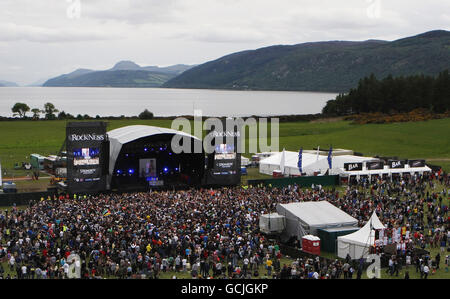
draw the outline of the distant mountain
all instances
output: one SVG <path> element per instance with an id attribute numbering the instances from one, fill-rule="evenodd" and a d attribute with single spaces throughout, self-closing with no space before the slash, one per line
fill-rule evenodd
<path id="1" fill-rule="evenodd" d="M 94 72 L 93 70 L 85 69 L 78 69 L 68 74 L 61 75 L 57 77 L 50 79 L 46 80 L 42 85 L 43 86 L 74 86 L 72 80 L 80 76 L 88 74 Z"/>
<path id="2" fill-rule="evenodd" d="M 110 69 L 111 71 L 120 70 L 141 70 L 141 67 L 137 64 L 131 61 L 120 61 L 111 69 Z"/>
<path id="3" fill-rule="evenodd" d="M 42 79 L 38 80 L 32 83 L 25 85 L 28 87 L 39 87 L 43 85 L 48 79 Z"/>
<path id="4" fill-rule="evenodd" d="M 0 80 L 0 87 L 17 87 L 18 85 L 16 83 L 2 80 Z"/>
<path id="5" fill-rule="evenodd" d="M 115 71 L 100 71 L 92 72 L 72 78 L 57 78 L 48 80 L 43 86 L 60 87 L 158 87 L 171 78 L 171 77 L 165 74 L 145 71 L 117 70 Z"/>
<path id="6" fill-rule="evenodd" d="M 438 30 L 390 42 L 378 40 L 369 40 L 361 42 L 341 41 L 318 42 L 293 45 L 280 45 L 235 53 L 195 67 L 166 82 L 162 87 L 175 88 L 251 89 L 258 90 L 286 90 L 344 92 L 357 85 L 359 80 L 373 73 L 379 78 L 383 78 L 389 75 L 398 76 L 419 74 L 434 75 L 445 69 L 450 69 L 450 31 Z"/>
<path id="7" fill-rule="evenodd" d="M 143 67 L 142 67 L 135 63 L 131 61 L 119 61 L 114 67 L 110 69 L 111 71 L 120 70 L 143 70 L 148 71 L 168 74 L 173 75 L 177 75 L 195 66 L 196 65 L 189 65 L 179 64 L 166 67 L 151 66 Z"/>
<path id="8" fill-rule="evenodd" d="M 174 74 L 178 75 L 196 66 L 197 65 L 190 65 L 180 64 L 176 64 L 178 65 L 174 65 L 166 67 L 150 66 L 142 68 L 148 71 L 150 71 L 159 72 L 169 74 Z"/>
<path id="9" fill-rule="evenodd" d="M 193 66 L 183 65 L 177 65 L 166 67 L 150 66 L 146 67 L 142 67 L 131 61 L 120 61 L 108 70 L 98 71 L 87 69 L 77 69 L 76 71 L 53 78 L 46 81 L 42 86 L 61 87 L 159 87 L 168 80 L 180 74 Z"/>

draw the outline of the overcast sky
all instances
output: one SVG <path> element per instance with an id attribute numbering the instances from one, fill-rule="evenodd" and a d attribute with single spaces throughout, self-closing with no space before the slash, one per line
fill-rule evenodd
<path id="1" fill-rule="evenodd" d="M 25 84 L 70 72 L 78 68 L 108 69 L 121 60 L 131 60 L 141 65 L 199 64 L 233 52 L 277 44 L 294 44 L 313 41 L 334 40 L 358 40 L 377 39 L 392 40 L 436 29 L 450 30 L 450 0 L 444 0 L 232 0 L 0 0 L 0 79 Z"/>

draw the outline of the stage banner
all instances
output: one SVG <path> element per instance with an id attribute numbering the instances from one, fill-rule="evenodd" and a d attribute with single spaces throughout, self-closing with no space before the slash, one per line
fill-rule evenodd
<path id="1" fill-rule="evenodd" d="M 106 190 L 106 176 L 108 172 L 109 154 L 109 144 L 106 132 L 106 123 L 102 122 L 69 122 L 66 127 L 67 174 L 68 193 L 97 192 Z"/>
<path id="2" fill-rule="evenodd" d="M 411 167 L 425 167 L 425 160 L 408 160 L 408 165 Z"/>
<path id="3" fill-rule="evenodd" d="M 374 170 L 383 169 L 384 167 L 384 163 L 381 161 L 375 161 L 373 162 L 367 162 L 366 165 L 368 170 Z"/>
<path id="4" fill-rule="evenodd" d="M 344 163 L 344 169 L 347 171 L 361 171 L 363 167 L 363 163 Z"/>
<path id="5" fill-rule="evenodd" d="M 403 160 L 389 160 L 388 164 L 389 166 L 389 168 L 394 169 L 404 168 L 405 166 L 405 161 Z"/>

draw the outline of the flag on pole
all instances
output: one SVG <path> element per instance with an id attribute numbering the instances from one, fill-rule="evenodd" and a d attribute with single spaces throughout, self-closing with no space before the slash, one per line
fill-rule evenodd
<path id="1" fill-rule="evenodd" d="M 103 216 L 105 217 L 111 215 L 111 213 L 109 209 L 105 209 L 103 212 Z"/>
<path id="2" fill-rule="evenodd" d="M 280 170 L 284 176 L 285 164 L 285 150 L 283 147 L 283 151 L 281 157 L 280 166 Z"/>
<path id="3" fill-rule="evenodd" d="M 329 168 L 332 169 L 332 146 L 330 146 L 330 148 L 328 156 L 328 160 Z"/>
<path id="4" fill-rule="evenodd" d="M 300 174 L 302 174 L 302 153 L 303 149 L 301 148 L 299 153 L 298 160 L 298 166 Z"/>

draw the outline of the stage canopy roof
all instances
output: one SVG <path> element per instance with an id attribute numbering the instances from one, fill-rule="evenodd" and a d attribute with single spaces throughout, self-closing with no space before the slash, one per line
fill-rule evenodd
<path id="1" fill-rule="evenodd" d="M 112 130 L 107 132 L 110 143 L 110 154 L 109 173 L 112 174 L 114 170 L 115 162 L 122 148 L 122 145 L 139 139 L 151 136 L 158 135 L 169 134 L 176 135 L 180 135 L 192 138 L 196 140 L 201 141 L 200 139 L 194 136 L 181 131 L 177 131 L 172 129 L 150 126 L 140 125 L 135 125 L 131 126 L 128 126 Z"/>

